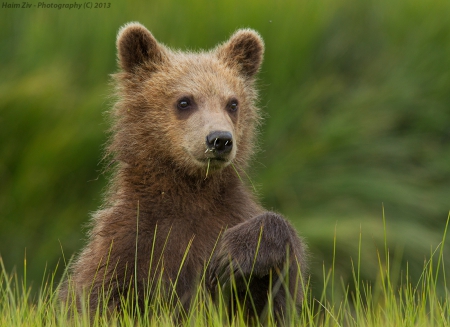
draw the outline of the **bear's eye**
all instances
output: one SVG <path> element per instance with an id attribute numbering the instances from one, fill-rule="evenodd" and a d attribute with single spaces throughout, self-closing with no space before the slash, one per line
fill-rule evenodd
<path id="1" fill-rule="evenodd" d="M 229 105 L 228 106 L 230 111 L 235 112 L 238 110 L 238 101 L 236 99 L 232 99 L 229 103 Z"/>
<path id="2" fill-rule="evenodd" d="M 183 110 L 189 109 L 191 106 L 191 100 L 189 98 L 185 97 L 184 97 L 179 100 L 178 99 L 177 107 L 178 109 Z"/>

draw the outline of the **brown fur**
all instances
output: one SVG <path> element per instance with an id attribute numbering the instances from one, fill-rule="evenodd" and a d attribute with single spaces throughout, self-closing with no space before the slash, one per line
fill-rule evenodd
<path id="1" fill-rule="evenodd" d="M 140 301 L 147 290 L 148 280 L 162 274 L 163 287 L 168 293 L 177 280 L 175 290 L 181 302 L 187 306 L 204 271 L 205 266 L 216 247 L 207 271 L 207 285 L 213 294 L 219 285 L 225 285 L 233 273 L 238 285 L 252 274 L 251 290 L 254 294 L 257 314 L 261 314 L 267 300 L 269 273 L 280 274 L 287 262 L 290 275 L 289 292 L 299 304 L 303 297 L 302 287 L 295 284 L 299 268 L 305 273 L 305 246 L 288 222 L 278 214 L 265 211 L 237 175 L 235 169 L 243 176 L 248 162 L 256 147 L 256 130 L 260 117 L 255 103 L 257 96 L 254 86 L 255 75 L 261 65 L 264 48 L 263 40 L 256 32 L 246 29 L 237 31 L 227 42 L 208 52 L 193 53 L 172 51 L 158 42 L 146 28 L 137 23 L 126 24 L 119 32 L 117 38 L 118 60 L 121 71 L 114 76 L 118 100 L 111 113 L 112 120 L 111 137 L 106 155 L 117 162 L 116 172 L 111 182 L 103 207 L 94 214 L 88 243 L 77 259 L 70 267 L 69 280 L 73 283 L 77 299 L 89 294 L 90 308 L 95 311 L 103 288 L 108 288 L 112 292 L 109 307 L 115 308 L 136 280 Z M 204 140 L 215 131 L 229 132 L 231 149 L 223 153 L 214 147 L 222 139 L 216 138 L 208 145 Z M 287 296 L 283 288 L 274 296 L 275 310 L 282 312 Z M 67 281 L 61 288 L 61 298 L 67 299 L 68 285 Z M 181 270 L 183 257 L 188 247 L 189 251 Z"/>

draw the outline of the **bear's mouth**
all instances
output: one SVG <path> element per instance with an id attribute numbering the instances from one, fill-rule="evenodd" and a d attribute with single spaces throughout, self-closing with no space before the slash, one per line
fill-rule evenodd
<path id="1" fill-rule="evenodd" d="M 219 170 L 229 165 L 234 157 L 232 154 L 222 154 L 214 153 L 214 151 L 210 151 L 202 153 L 193 153 L 189 151 L 186 147 L 184 150 L 189 154 L 192 159 L 194 159 L 197 167 L 202 169 L 206 169 Z"/>
<path id="2" fill-rule="evenodd" d="M 212 157 L 208 158 L 203 158 L 199 160 L 204 168 L 205 166 L 207 170 L 219 170 L 229 165 L 231 161 L 226 158 L 222 157 Z"/>
<path id="3" fill-rule="evenodd" d="M 209 162 L 210 165 L 214 164 L 217 165 L 222 165 L 229 162 L 230 161 L 225 158 L 221 157 L 213 157 L 209 158 L 206 158 L 201 160 L 206 166 Z"/>
<path id="4" fill-rule="evenodd" d="M 207 148 L 205 152 L 205 157 L 201 160 L 205 163 L 209 165 L 213 164 L 222 165 L 229 162 L 230 161 L 230 157 L 228 152 L 224 153 L 216 151 L 215 149 Z"/>
<path id="5" fill-rule="evenodd" d="M 208 158 L 203 161 L 207 162 L 209 161 L 212 162 L 227 162 L 228 160 L 224 158 L 220 157 L 211 157 L 213 158 Z"/>

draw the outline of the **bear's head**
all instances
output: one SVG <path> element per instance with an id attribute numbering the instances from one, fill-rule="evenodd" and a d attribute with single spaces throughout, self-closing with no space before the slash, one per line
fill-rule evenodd
<path id="1" fill-rule="evenodd" d="M 243 168 L 251 155 L 257 147 L 255 135 L 260 116 L 255 105 L 257 94 L 254 86 L 255 78 L 263 59 L 264 45 L 258 33 L 249 29 L 241 29 L 234 33 L 228 41 L 207 52 L 188 52 L 174 51 L 158 42 L 146 28 L 138 23 L 129 23 L 121 28 L 117 37 L 118 63 L 121 70 L 115 77 L 117 87 L 118 101 L 112 113 L 113 118 L 112 141 L 108 150 L 118 160 L 132 166 L 167 165 L 192 175 L 217 172 L 233 163 Z"/>

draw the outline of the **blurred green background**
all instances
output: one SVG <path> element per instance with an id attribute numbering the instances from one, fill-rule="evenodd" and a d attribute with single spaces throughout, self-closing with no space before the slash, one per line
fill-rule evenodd
<path id="1" fill-rule="evenodd" d="M 100 204 L 107 180 L 100 163 L 107 124 L 103 113 L 111 107 L 109 74 L 116 72 L 115 36 L 119 27 L 129 21 L 140 21 L 162 42 L 171 47 L 185 49 L 210 48 L 225 40 L 239 27 L 250 27 L 259 31 L 266 42 L 265 59 L 260 76 L 261 106 L 266 113 L 261 139 L 261 150 L 250 173 L 267 208 L 281 212 L 291 220 L 310 245 L 313 287 L 320 292 L 323 263 L 328 270 L 332 263 L 333 243 L 336 236 L 336 270 L 345 282 L 351 277 L 351 260 L 357 261 L 359 238 L 361 234 L 362 279 L 375 279 L 378 264 L 376 249 L 384 249 L 383 206 L 386 214 L 388 246 L 392 255 L 417 278 L 422 270 L 424 260 L 441 240 L 450 208 L 450 1 L 388 0 L 302 0 L 154 1 L 113 2 L 108 9 L 0 9 L 0 252 L 8 270 L 16 269 L 21 275 L 26 252 L 28 280 L 39 284 L 45 269 L 53 271 L 60 260 L 58 275 L 62 272 L 62 250 L 67 259 L 82 248 L 88 217 Z"/>

